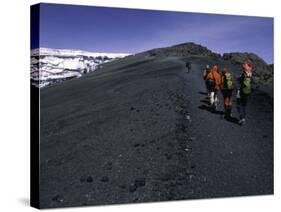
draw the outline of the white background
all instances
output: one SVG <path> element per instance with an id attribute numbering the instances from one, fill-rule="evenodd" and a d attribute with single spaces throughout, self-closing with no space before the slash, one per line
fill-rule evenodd
<path id="1" fill-rule="evenodd" d="M 29 100 L 29 9 L 30 4 L 38 3 L 39 1 L 7 0 L 1 1 L 0 14 L 0 64 L 0 136 L 0 211 L 34 211 L 34 208 L 29 207 L 29 127 L 30 123 Z M 121 205 L 60 209 L 70 211 L 88 211 L 93 210 L 98 211 L 148 211 L 146 210 L 177 211 L 225 211 L 229 212 L 234 211 L 277 211 L 281 205 L 280 166 L 280 157 L 281 153 L 280 144 L 280 135 L 278 121 L 280 118 L 280 98 L 278 97 L 280 88 L 280 48 L 281 48 L 280 41 L 281 36 L 280 31 L 281 26 L 280 7 L 277 0 L 183 0 L 185 1 L 177 0 L 168 1 L 162 0 L 90 0 L 59 0 L 53 1 L 45 0 L 44 2 L 79 4 L 90 5 L 156 9 L 182 11 L 245 15 L 266 16 L 275 17 L 275 76 L 275 125 L 274 133 L 275 141 L 274 145 L 275 161 L 275 194 L 267 196 L 228 198 L 205 200 L 194 200 L 170 202 Z"/>

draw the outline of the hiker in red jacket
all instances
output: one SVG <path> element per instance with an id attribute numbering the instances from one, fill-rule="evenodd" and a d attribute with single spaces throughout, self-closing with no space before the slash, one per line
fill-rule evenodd
<path id="1" fill-rule="evenodd" d="M 218 66 L 216 65 L 214 65 L 211 71 L 207 76 L 206 79 L 208 86 L 211 92 L 210 99 L 210 104 L 212 108 L 212 109 L 216 111 L 218 106 L 218 99 L 217 94 L 220 89 L 221 85 L 221 76 L 218 72 Z"/>

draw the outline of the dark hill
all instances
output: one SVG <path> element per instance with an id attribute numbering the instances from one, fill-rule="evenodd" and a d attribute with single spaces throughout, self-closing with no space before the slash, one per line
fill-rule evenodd
<path id="1" fill-rule="evenodd" d="M 187 57 L 194 56 L 206 56 L 215 58 L 219 58 L 221 56 L 220 55 L 213 52 L 207 48 L 197 44 L 191 42 L 189 43 L 184 43 L 176 45 L 170 47 L 155 49 L 146 52 L 152 56 L 158 55 L 171 56 Z"/>
<path id="2" fill-rule="evenodd" d="M 223 66 L 225 60 L 228 64 L 229 63 L 235 67 L 234 73 L 238 68 L 240 73 L 242 63 L 248 59 L 252 61 L 254 66 L 254 74 L 255 82 L 258 84 L 270 86 L 273 81 L 273 65 L 269 65 L 261 58 L 257 55 L 253 53 L 238 53 L 240 52 L 232 53 L 226 53 L 222 56 L 214 52 L 203 46 L 190 42 L 188 43 L 184 43 L 176 45 L 169 47 L 155 49 L 139 54 L 142 54 L 153 57 L 166 57 L 173 56 L 180 57 L 184 59 L 188 58 L 193 60 L 198 58 L 202 61 L 208 61 L 212 65 L 215 63 L 222 64 Z"/>

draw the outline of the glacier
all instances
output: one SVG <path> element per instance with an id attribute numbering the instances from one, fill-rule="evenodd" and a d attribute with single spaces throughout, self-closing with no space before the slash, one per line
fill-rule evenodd
<path id="1" fill-rule="evenodd" d="M 61 82 L 70 79 L 80 77 L 84 74 L 88 73 L 95 70 L 102 64 L 118 59 L 131 55 L 127 53 L 103 53 L 91 52 L 79 50 L 61 49 L 41 48 L 31 49 L 31 59 L 30 68 L 31 84 L 37 87 L 42 88 L 52 84 Z"/>

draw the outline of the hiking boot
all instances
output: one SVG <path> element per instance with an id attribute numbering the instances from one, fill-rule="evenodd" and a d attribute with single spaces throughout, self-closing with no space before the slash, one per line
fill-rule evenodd
<path id="1" fill-rule="evenodd" d="M 224 114 L 223 118 L 227 120 L 231 120 L 233 118 L 232 114 Z"/>
<path id="2" fill-rule="evenodd" d="M 214 105 L 214 110 L 217 111 L 218 109 L 218 104 L 216 102 Z"/>
<path id="3" fill-rule="evenodd" d="M 240 119 L 238 123 L 240 124 L 238 125 L 242 125 L 241 126 L 245 124 L 246 121 L 245 118 L 241 118 L 243 119 Z"/>
<path id="4" fill-rule="evenodd" d="M 225 115 L 223 116 L 227 119 L 231 119 L 232 117 L 232 112 L 231 114 L 232 109 L 230 108 L 226 108 L 225 111 Z"/>
<path id="5" fill-rule="evenodd" d="M 218 107 L 216 105 L 212 105 L 212 110 L 213 112 L 217 112 L 218 111 Z"/>
<path id="6" fill-rule="evenodd" d="M 229 119 L 230 118 L 229 114 L 225 113 L 223 117 L 225 119 Z"/>

